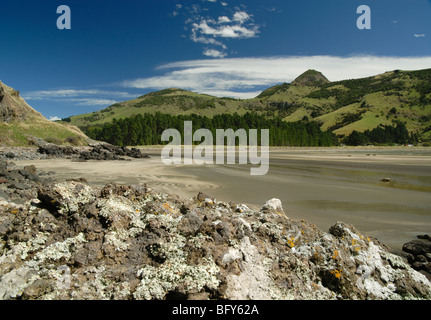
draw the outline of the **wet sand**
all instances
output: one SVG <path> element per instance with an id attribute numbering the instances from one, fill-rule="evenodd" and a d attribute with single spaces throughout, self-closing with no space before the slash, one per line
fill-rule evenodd
<path id="1" fill-rule="evenodd" d="M 34 164 L 40 171 L 53 171 L 56 178 L 63 179 L 84 177 L 92 184 L 105 184 L 109 182 L 124 184 L 146 183 L 156 190 L 188 197 L 194 196 L 200 191 L 211 194 L 221 201 L 243 203 L 253 207 L 259 207 L 268 200 L 275 197 L 282 200 L 286 214 L 293 219 L 303 219 L 316 225 L 325 231 L 338 220 L 352 224 L 360 230 L 376 237 L 393 248 L 401 249 L 402 244 L 415 238 L 417 234 L 431 233 L 431 149 L 413 148 L 272 148 L 270 155 L 270 169 L 266 176 L 250 176 L 250 165 L 185 165 L 165 166 L 160 159 L 161 147 L 140 148 L 153 158 L 128 161 L 89 162 L 72 162 L 67 159 L 27 161 L 17 161 L 18 165 Z M 380 182 L 384 178 L 389 178 L 393 181 L 387 183 Z"/>

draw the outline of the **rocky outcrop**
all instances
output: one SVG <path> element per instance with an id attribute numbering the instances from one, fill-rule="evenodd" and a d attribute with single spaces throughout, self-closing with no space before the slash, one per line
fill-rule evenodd
<path id="1" fill-rule="evenodd" d="M 0 81 L 0 123 L 3 122 L 10 123 L 13 121 L 22 121 L 26 119 L 32 118 L 44 118 L 41 114 L 28 105 L 25 100 L 21 97 L 19 92 L 10 87 L 6 85 Z"/>
<path id="2" fill-rule="evenodd" d="M 402 249 L 404 253 L 403 255 L 414 269 L 422 273 L 431 281 L 431 235 L 418 235 L 416 240 L 413 240 L 403 245 Z"/>
<path id="3" fill-rule="evenodd" d="M 137 159 L 144 158 L 149 158 L 149 156 L 141 153 L 140 149 L 134 148 L 130 149 L 126 147 L 119 147 L 104 143 L 95 146 L 89 151 L 84 151 L 80 152 L 79 158 L 85 160 L 126 160 L 121 157 L 129 157 Z"/>
<path id="4" fill-rule="evenodd" d="M 149 156 L 144 154 L 137 148 L 118 147 L 107 143 L 97 143 L 87 148 L 67 146 L 63 146 L 50 143 L 38 138 L 30 138 L 33 144 L 38 147 L 37 153 L 50 158 L 65 158 L 78 159 L 82 161 L 93 160 L 126 160 L 124 157 L 139 159 L 142 158 L 149 158 Z"/>
<path id="5" fill-rule="evenodd" d="M 13 162 L 0 158 L 0 199 L 2 198 L 13 203 L 22 204 L 37 197 L 37 189 L 43 181 L 49 181 L 49 174 L 42 172 L 38 173 L 36 167 L 32 165 L 26 166 L 22 168 L 17 167 Z M 9 156 L 13 158 L 15 157 Z"/>
<path id="6" fill-rule="evenodd" d="M 174 195 L 156 193 L 146 185 L 127 186 L 110 184 L 100 188 L 76 181 L 41 183 L 37 188 L 36 198 L 21 205 L 0 202 L 0 299 L 168 299 L 172 298 L 193 299 L 431 299 L 431 284 L 425 276 L 413 269 L 399 256 L 392 254 L 375 239 L 364 234 L 352 226 L 337 221 L 326 233 L 308 222 L 292 220 L 285 213 L 279 200 L 273 198 L 258 210 L 253 210 L 244 205 L 223 202 L 203 193 L 192 199 L 182 199 Z"/>

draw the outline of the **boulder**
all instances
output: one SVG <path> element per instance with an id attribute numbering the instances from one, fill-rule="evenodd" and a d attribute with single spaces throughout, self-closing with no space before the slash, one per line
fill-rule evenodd
<path id="1" fill-rule="evenodd" d="M 284 212 L 281 200 L 276 198 L 272 198 L 274 199 L 269 200 L 262 206 L 260 210 L 263 212 L 270 213 L 284 213 Z"/>
<path id="2" fill-rule="evenodd" d="M 415 256 L 423 255 L 428 253 L 429 255 L 431 252 L 431 241 L 429 240 L 417 239 L 419 240 L 413 240 L 403 245 L 403 251 L 404 251 L 411 254 Z"/>
<path id="3" fill-rule="evenodd" d="M 418 235 L 416 239 L 404 244 L 402 249 L 404 253 L 409 255 L 408 262 L 414 269 L 419 271 L 425 275 L 431 281 L 431 237 L 428 235 Z"/>

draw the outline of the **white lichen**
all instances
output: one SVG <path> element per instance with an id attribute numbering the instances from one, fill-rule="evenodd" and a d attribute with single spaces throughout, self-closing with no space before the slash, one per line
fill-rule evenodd
<path id="1" fill-rule="evenodd" d="M 186 263 L 187 254 L 183 249 L 186 239 L 179 235 L 173 235 L 171 241 L 167 243 L 162 243 L 149 250 L 152 254 L 157 256 L 166 260 L 158 267 L 147 265 L 138 270 L 137 276 L 141 279 L 141 283 L 137 288 L 133 295 L 135 299 L 143 299 L 147 300 L 154 299 L 163 299 L 168 292 L 181 288 L 188 290 L 195 290 L 199 291 L 206 287 L 215 289 L 220 284 L 217 275 L 220 271 L 212 258 L 204 257 L 202 263 L 198 265 L 190 265 Z"/>

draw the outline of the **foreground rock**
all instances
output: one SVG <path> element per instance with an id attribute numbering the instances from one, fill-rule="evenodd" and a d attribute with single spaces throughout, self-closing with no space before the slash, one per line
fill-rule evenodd
<path id="1" fill-rule="evenodd" d="M 37 197 L 37 189 L 43 181 L 48 181 L 49 177 L 48 173 L 38 172 L 35 166 L 31 165 L 23 167 L 17 167 L 12 161 L 8 161 L 0 158 L 0 198 L 17 204 L 23 204 Z"/>
<path id="2" fill-rule="evenodd" d="M 122 186 L 110 184 L 102 188 L 75 181 L 62 182 L 46 182 L 37 187 L 37 199 L 20 205 L 3 202 L 0 206 L 0 299 L 228 299 L 431 299 L 431 284 L 424 275 L 411 268 L 401 257 L 390 253 L 376 240 L 341 222 L 334 224 L 327 233 L 304 221 L 291 220 L 284 212 L 280 201 L 273 199 L 256 212 L 243 205 L 221 202 L 201 192 L 195 199 L 181 199 L 174 195 L 154 193 L 147 185 Z"/>

